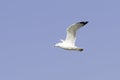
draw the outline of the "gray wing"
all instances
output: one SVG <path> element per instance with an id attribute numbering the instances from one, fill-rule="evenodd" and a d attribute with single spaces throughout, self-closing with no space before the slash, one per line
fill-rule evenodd
<path id="1" fill-rule="evenodd" d="M 75 45 L 76 35 L 76 31 L 83 26 L 89 22 L 87 21 L 85 22 L 78 22 L 74 24 L 73 24 L 69 27 L 67 29 L 67 33 L 65 41 L 68 43 L 73 44 L 71 45 Z"/>

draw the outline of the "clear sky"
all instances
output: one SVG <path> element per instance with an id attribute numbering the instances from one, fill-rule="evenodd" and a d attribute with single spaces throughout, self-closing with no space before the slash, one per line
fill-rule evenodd
<path id="1" fill-rule="evenodd" d="M 0 3 L 0 80 L 120 80 L 120 0 L 1 0 Z M 84 48 L 83 52 L 72 51 L 68 51 L 58 48 L 53 48 L 54 44 L 65 38 L 66 29 L 70 24 L 80 21 L 90 21 L 87 25 L 79 30 L 77 34 L 77 46 Z"/>

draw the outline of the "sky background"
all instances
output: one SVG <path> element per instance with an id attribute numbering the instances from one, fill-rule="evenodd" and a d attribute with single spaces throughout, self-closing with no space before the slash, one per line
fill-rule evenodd
<path id="1" fill-rule="evenodd" d="M 120 8 L 120 0 L 0 0 L 0 80 L 120 80 Z M 69 51 L 58 48 L 53 48 L 54 44 L 60 41 L 60 39 L 65 39 L 66 29 L 70 24 L 81 21 L 89 21 L 89 23 L 84 27 L 80 29 L 77 33 L 77 43 L 76 41 L 77 46 L 84 48 L 84 52 L 73 51 Z"/>

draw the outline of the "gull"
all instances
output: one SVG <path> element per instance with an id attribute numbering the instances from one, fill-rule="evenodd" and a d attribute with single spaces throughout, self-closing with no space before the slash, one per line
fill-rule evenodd
<path id="1" fill-rule="evenodd" d="M 67 31 L 66 38 L 65 40 L 60 40 L 62 41 L 56 44 L 55 43 L 55 47 L 59 47 L 66 50 L 70 50 L 83 51 L 83 48 L 78 48 L 80 47 L 75 46 L 76 37 L 76 33 L 78 29 L 82 27 L 88 23 L 88 21 L 80 21 L 82 22 L 78 22 L 71 25 L 67 28 L 66 33 Z"/>

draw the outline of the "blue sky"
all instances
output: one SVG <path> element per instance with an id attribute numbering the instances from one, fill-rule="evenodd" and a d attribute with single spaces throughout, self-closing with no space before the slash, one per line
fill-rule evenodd
<path id="1" fill-rule="evenodd" d="M 0 43 L 0 80 L 119 80 L 120 78 L 119 73 L 120 75 L 120 45 L 119 40 L 120 42 L 120 9 L 119 0 L 63 0 L 0 0 L 0 38 L 1 36 Z M 67 51 L 59 48 L 55 48 L 52 46 L 61 39 L 65 39 L 66 29 L 70 24 L 80 21 L 90 21 L 87 25 L 79 30 L 77 34 L 77 43 L 76 41 L 77 46 L 84 48 L 84 52 L 71 51 Z"/>

